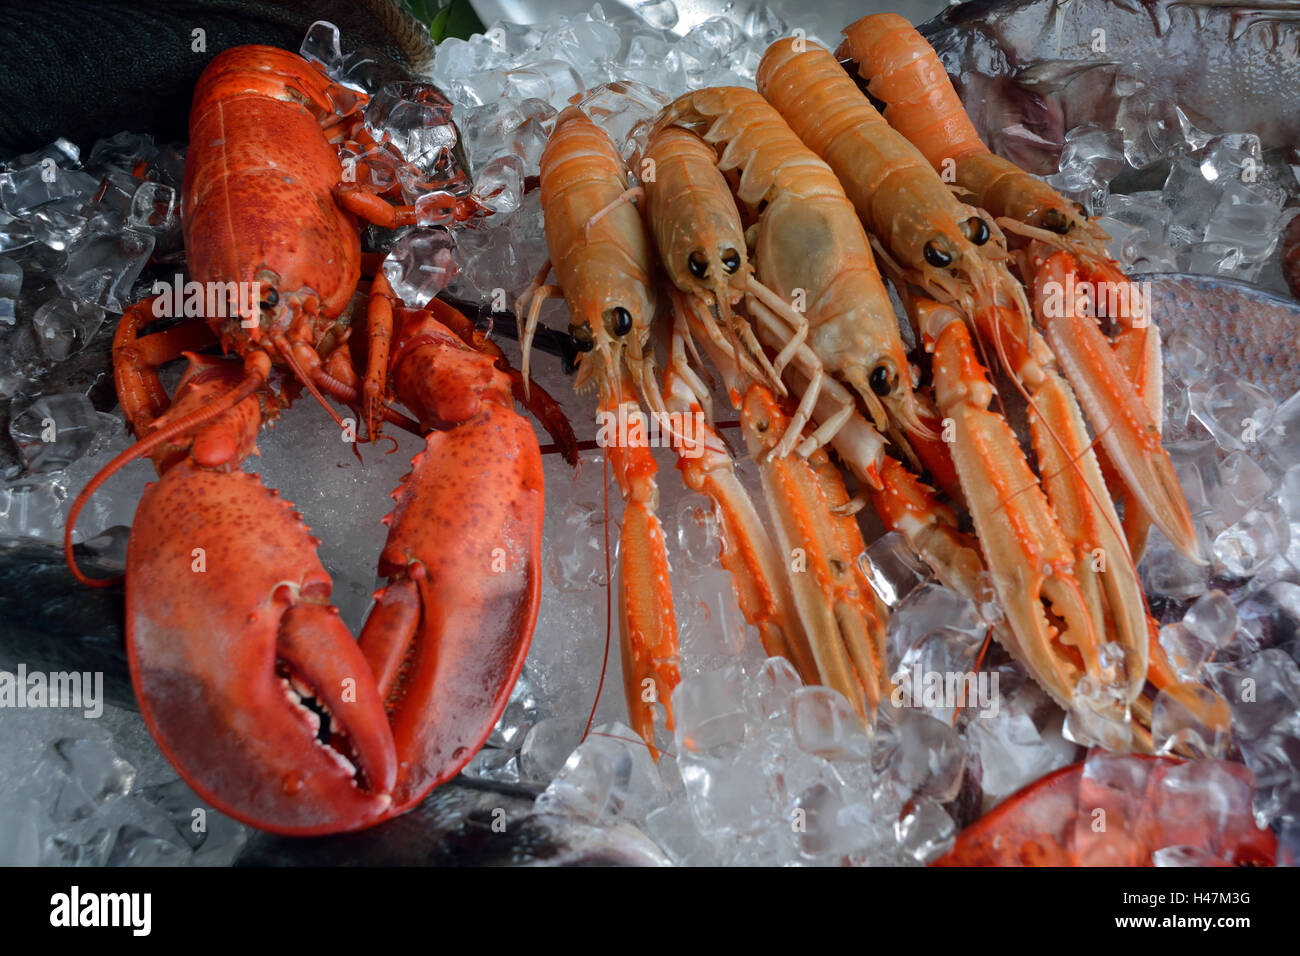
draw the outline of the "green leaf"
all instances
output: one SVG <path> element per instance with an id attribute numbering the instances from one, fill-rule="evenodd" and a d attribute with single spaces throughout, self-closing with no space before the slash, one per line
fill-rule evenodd
<path id="1" fill-rule="evenodd" d="M 468 0 L 451 0 L 451 3 L 440 11 L 431 26 L 431 31 L 436 44 L 449 37 L 465 39 L 476 33 L 484 33 L 485 27 L 474 11 Z"/>

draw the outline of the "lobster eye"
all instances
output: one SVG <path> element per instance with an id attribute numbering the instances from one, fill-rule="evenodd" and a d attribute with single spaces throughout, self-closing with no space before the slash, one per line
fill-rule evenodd
<path id="1" fill-rule="evenodd" d="M 589 324 L 584 322 L 582 325 L 570 328 L 570 341 L 577 352 L 590 352 L 594 346 L 594 338 Z"/>
<path id="2" fill-rule="evenodd" d="M 706 277 L 708 270 L 708 263 L 706 257 L 698 250 L 689 253 L 688 262 L 688 269 L 695 278 L 702 279 Z"/>
<path id="3" fill-rule="evenodd" d="M 725 270 L 729 275 L 735 274 L 741 264 L 741 258 L 738 252 L 732 248 L 728 248 L 723 254 L 721 261 Z"/>
<path id="4" fill-rule="evenodd" d="M 990 236 L 990 231 L 986 222 L 980 216 L 972 216 L 963 224 L 963 230 L 968 240 L 980 247 L 987 242 Z"/>
<path id="5" fill-rule="evenodd" d="M 940 249 L 934 240 L 926 241 L 923 251 L 926 262 L 935 267 L 940 268 L 948 266 L 952 263 L 953 259 L 952 255 Z"/>
<path id="6" fill-rule="evenodd" d="M 269 308 L 275 307 L 278 303 L 279 299 L 278 292 L 272 287 L 266 294 L 261 304 Z"/>
<path id="7" fill-rule="evenodd" d="M 873 369 L 869 378 L 869 384 L 873 392 L 878 396 L 883 397 L 889 395 L 892 390 L 892 385 L 890 371 L 886 366 L 880 365 Z"/>
<path id="8" fill-rule="evenodd" d="M 613 324 L 613 331 L 615 335 L 620 336 L 626 335 L 633 329 L 633 320 L 629 311 L 621 307 L 616 307 L 612 310 Z"/>
<path id="9" fill-rule="evenodd" d="M 1058 209 L 1054 208 L 1047 210 L 1043 217 L 1043 226 L 1048 230 L 1061 235 L 1065 235 L 1070 229 L 1071 222 L 1065 213 Z"/>

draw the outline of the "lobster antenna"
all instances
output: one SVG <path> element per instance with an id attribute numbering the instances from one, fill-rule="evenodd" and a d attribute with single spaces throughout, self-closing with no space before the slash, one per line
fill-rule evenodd
<path id="1" fill-rule="evenodd" d="M 84 575 L 77 566 L 73 551 L 72 536 L 78 516 L 86 503 L 106 481 L 128 464 L 149 454 L 159 446 L 180 434 L 207 423 L 232 409 L 263 386 L 266 380 L 266 373 L 256 369 L 249 372 L 245 379 L 226 394 L 207 407 L 184 416 L 179 420 L 159 429 L 120 453 L 93 477 L 76 498 L 65 521 L 64 544 L 64 558 L 75 579 L 83 585 L 93 587 L 110 587 L 120 582 L 125 575 L 96 579 Z"/>
<path id="2" fill-rule="evenodd" d="M 611 642 L 612 598 L 611 594 L 613 585 L 610 560 L 609 539 L 608 475 L 609 465 L 608 455 L 602 455 L 602 492 L 604 511 L 603 533 L 606 580 L 605 590 L 606 622 L 605 644 L 601 670 L 597 690 L 581 740 L 585 741 L 590 732 L 602 694 L 608 665 Z"/>

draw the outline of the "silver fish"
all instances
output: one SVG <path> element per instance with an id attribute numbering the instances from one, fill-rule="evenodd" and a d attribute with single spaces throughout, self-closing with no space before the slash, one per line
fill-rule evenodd
<path id="1" fill-rule="evenodd" d="M 1212 356 L 1216 366 L 1267 390 L 1280 402 L 1300 390 L 1300 304 L 1253 285 L 1230 279 L 1186 274 L 1162 273 L 1133 276 L 1135 280 L 1149 284 L 1152 316 L 1165 336 L 1177 328 L 1188 331 L 1199 346 Z"/>
<path id="2" fill-rule="evenodd" d="M 1156 104 L 1177 104 L 1189 122 L 1208 133 L 1255 132 L 1266 149 L 1300 144 L 1300 84 L 1295 80 L 1300 62 L 1300 4 L 1285 0 L 974 0 L 949 9 L 919 27 L 940 55 L 980 133 L 991 148 L 1036 173 L 1053 173 L 1065 131 L 1089 121 L 1112 127 L 1119 108 L 1114 79 L 1121 70 L 1147 84 L 1136 94 Z"/>

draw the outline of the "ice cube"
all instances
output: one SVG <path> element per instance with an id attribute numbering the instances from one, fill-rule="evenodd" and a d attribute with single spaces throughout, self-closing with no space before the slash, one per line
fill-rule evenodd
<path id="1" fill-rule="evenodd" d="M 1231 451 L 1243 451 L 1267 430 L 1276 406 L 1275 400 L 1267 391 L 1220 368 L 1208 379 L 1193 383 L 1188 390 L 1192 413 L 1211 432 L 1219 446 Z"/>
<path id="2" fill-rule="evenodd" d="M 853 849 L 858 845 L 856 835 L 853 831 L 846 832 L 840 821 L 840 814 L 846 804 L 839 789 L 824 783 L 818 783 L 804 791 L 796 800 L 792 815 L 792 830 L 801 855 L 806 859 L 812 860 L 832 854 L 840 855 Z"/>
<path id="3" fill-rule="evenodd" d="M 757 759 L 738 759 L 731 761 L 687 753 L 679 756 L 679 765 L 693 817 L 700 830 L 707 834 L 721 836 L 739 833 L 749 833 L 762 828 L 766 822 L 781 819 L 781 801 L 775 786 L 766 775 L 763 763 Z"/>
<path id="4" fill-rule="evenodd" d="M 830 760 L 849 759 L 864 759 L 869 757 L 870 747 L 863 723 L 844 696 L 831 688 L 816 686 L 799 688 L 791 697 L 789 706 L 796 744 L 804 751 Z"/>
<path id="5" fill-rule="evenodd" d="M 1226 645 L 1235 634 L 1238 626 L 1238 617 L 1236 609 L 1228 595 L 1221 590 L 1216 589 L 1199 597 L 1186 612 L 1182 623 L 1190 632 L 1208 645 L 1215 647 Z"/>
<path id="6" fill-rule="evenodd" d="M 1147 228 L 1107 217 L 1101 217 L 1096 220 L 1097 226 L 1105 231 L 1110 237 L 1108 248 L 1111 255 L 1125 267 L 1131 267 L 1138 255 L 1141 244 L 1150 240 L 1150 234 Z"/>
<path id="7" fill-rule="evenodd" d="M 448 37 L 437 46 L 434 68 L 434 82 L 450 92 L 453 82 L 461 78 L 492 69 L 494 65 L 504 60 L 505 49 L 503 41 L 499 51 L 492 37 L 476 34 L 467 39 Z"/>
<path id="8" fill-rule="evenodd" d="M 0 325 L 12 327 L 16 325 L 17 317 L 17 304 L 15 300 L 11 298 L 0 298 Z M 1 389 L 0 394 L 8 394 Z"/>
<path id="9" fill-rule="evenodd" d="M 52 834 L 46 837 L 40 865 L 51 866 L 82 867 L 102 867 L 106 863 L 112 832 L 106 828 L 99 828 L 85 838 Z M 0 861 L 4 853 L 0 850 Z"/>
<path id="10" fill-rule="evenodd" d="M 230 864 L 246 842 L 249 832 L 248 828 L 212 808 L 198 797 L 182 779 L 146 787 L 137 792 L 139 798 L 159 811 L 170 821 L 179 836 L 198 854 L 193 861 L 197 864 L 211 866 Z"/>
<path id="11" fill-rule="evenodd" d="M 713 567 L 719 564 L 720 532 L 712 498 L 699 494 L 689 494 L 678 503 L 676 518 L 677 540 L 679 551 L 690 564 L 696 567 Z"/>
<path id="12" fill-rule="evenodd" d="M 1059 163 L 1059 171 L 1078 170 L 1090 179 L 1108 183 L 1124 169 L 1123 135 L 1118 129 L 1104 128 L 1095 124 L 1086 124 L 1070 130 L 1066 135 Z"/>
<path id="13" fill-rule="evenodd" d="M 1259 505 L 1274 489 L 1273 479 L 1253 459 L 1243 452 L 1233 452 L 1225 457 L 1219 467 L 1221 486 L 1227 497 L 1244 513 L 1251 508 Z"/>
<path id="14" fill-rule="evenodd" d="M 153 137 L 146 133 L 137 133 L 124 131 L 108 138 L 98 140 L 93 146 L 86 165 L 90 167 L 114 167 L 129 173 L 133 171 L 137 164 L 150 160 L 157 152 L 157 147 Z"/>
<path id="15" fill-rule="evenodd" d="M 572 64 L 585 74 L 599 64 L 609 66 L 618 53 L 622 40 L 619 30 L 609 24 L 599 20 L 570 20 L 555 27 L 546 33 L 541 44 L 541 53 L 557 57 Z"/>
<path id="16" fill-rule="evenodd" d="M 559 59 L 547 59 L 531 62 L 527 65 L 506 71 L 503 76 L 503 95 L 509 98 L 519 100 L 534 98 L 544 101 L 557 109 L 563 108 L 573 96 L 583 91 L 587 87 L 582 77 L 570 63 Z"/>
<path id="17" fill-rule="evenodd" d="M 677 25 L 679 18 L 679 13 L 673 0 L 641 0 L 634 5 L 635 13 L 648 24 L 656 29 L 671 30 Z"/>
<path id="18" fill-rule="evenodd" d="M 0 484 L 0 534 L 11 537 L 27 537 L 53 542 L 62 539 L 65 507 L 68 502 L 69 493 L 66 480 L 58 477 L 44 480 L 20 479 Z"/>
<path id="19" fill-rule="evenodd" d="M 931 575 L 927 565 L 907 542 L 903 535 L 897 532 L 888 532 L 872 543 L 866 550 L 864 559 L 860 562 L 863 572 L 882 601 L 892 608 L 898 606 L 914 589 L 928 580 Z"/>
<path id="20" fill-rule="evenodd" d="M 472 196 L 475 201 L 497 215 L 507 216 L 518 208 L 523 191 L 524 165 L 522 158 L 512 153 L 492 159 L 478 173 Z"/>
<path id="21" fill-rule="evenodd" d="M 1251 280 L 1258 265 L 1256 261 L 1245 256 L 1238 245 L 1220 241 L 1193 242 L 1179 249 L 1177 255 L 1178 267 L 1180 271 L 1199 275 L 1220 276 L 1239 279 L 1246 281 Z"/>
<path id="22" fill-rule="evenodd" d="M 570 500 L 564 507 L 561 526 L 551 540 L 546 562 L 548 576 L 555 587 L 564 592 L 585 591 L 593 587 L 604 586 L 607 579 L 603 510 L 589 503 Z M 612 533 L 611 538 L 616 539 L 618 534 Z"/>
<path id="23" fill-rule="evenodd" d="M 695 822 L 688 803 L 684 800 L 676 800 L 653 811 L 646 816 L 645 831 L 675 864 L 681 866 L 708 865 L 713 862 L 713 848 L 703 837 Z"/>
<path id="24" fill-rule="evenodd" d="M 152 234 L 128 228 L 115 235 L 88 234 L 69 251 L 66 267 L 57 280 L 59 287 L 66 295 L 99 305 L 116 312 L 122 312 L 131 302 L 131 289 L 153 252 L 155 240 Z"/>
<path id="25" fill-rule="evenodd" d="M 1178 683 L 1162 688 L 1155 700 L 1151 727 L 1153 744 L 1158 753 L 1188 753 L 1197 758 L 1224 756 L 1230 743 L 1231 715 L 1227 702 L 1213 690 L 1196 683 Z"/>
<path id="26" fill-rule="evenodd" d="M 24 218 L 18 218 L 0 209 L 0 252 L 15 252 L 32 245 L 37 242 L 30 225 Z"/>
<path id="27" fill-rule="evenodd" d="M 512 153 L 523 159 L 525 175 L 537 175 L 541 154 L 547 141 L 547 130 L 557 112 L 550 105 L 539 99 L 526 99 L 520 104 L 507 101 L 491 102 L 468 110 L 461 124 L 471 160 L 477 170 L 493 159 L 507 153 Z"/>
<path id="28" fill-rule="evenodd" d="M 643 31 L 632 34 L 620 70 L 624 79 L 636 81 L 671 94 L 670 83 L 665 80 L 674 73 L 678 75 L 681 88 L 685 89 L 685 77 L 680 55 L 660 33 Z"/>
<path id="29" fill-rule="evenodd" d="M 769 721 L 789 708 L 792 695 L 804 685 L 792 664 L 783 657 L 769 657 L 747 683 L 743 698 L 750 714 L 761 721 Z"/>
<path id="30" fill-rule="evenodd" d="M 750 37 L 766 46 L 770 45 L 782 36 L 790 35 L 791 25 L 770 5 L 762 1 L 753 5 L 746 15 L 743 25 L 744 32 Z"/>
<path id="31" fill-rule="evenodd" d="M 387 84 L 365 105 L 365 126 L 378 142 L 391 141 L 406 161 L 426 170 L 431 170 L 454 148 L 458 140 L 456 129 L 452 122 L 452 104 L 434 87 L 426 83 L 400 81 Z"/>
<path id="32" fill-rule="evenodd" d="M 1205 179 L 1211 182 L 1233 180 L 1243 183 L 1254 183 L 1264 171 L 1264 161 L 1259 138 L 1253 133 L 1233 133 L 1213 138 L 1207 145 L 1200 160 L 1200 170 Z"/>
<path id="33" fill-rule="evenodd" d="M 100 305 L 58 295 L 44 303 L 31 318 L 38 348 L 49 361 L 61 361 L 82 350 L 97 334 L 105 319 L 105 310 Z"/>
<path id="34" fill-rule="evenodd" d="M 1132 728 L 1129 718 L 1126 690 L 1112 683 L 1103 683 L 1090 675 L 1084 675 L 1078 681 L 1065 726 L 1065 735 L 1068 740 L 1084 746 L 1100 746 L 1113 751 L 1131 750 Z"/>
<path id="35" fill-rule="evenodd" d="M 726 56 L 742 39 L 740 32 L 734 22 L 725 17 L 712 17 L 698 24 L 687 33 L 677 45 L 687 72 L 689 82 L 703 82 L 705 74 L 725 61 Z"/>
<path id="36" fill-rule="evenodd" d="M 966 708 L 981 707 L 974 665 L 983 639 L 966 632 L 948 628 L 940 628 L 926 635 L 908 650 L 892 677 L 904 697 L 905 705 L 922 709 L 944 723 L 952 724 L 956 713 Z"/>
<path id="37" fill-rule="evenodd" d="M 1096 215 L 1106 207 L 1108 188 L 1107 184 L 1093 175 L 1085 168 L 1069 167 L 1058 173 L 1045 177 L 1045 182 L 1066 198 L 1083 206 L 1089 216 Z"/>
<path id="38" fill-rule="evenodd" d="M 135 768 L 116 754 L 110 747 L 97 741 L 62 738 L 53 745 L 55 752 L 64 760 L 64 769 L 69 778 L 60 793 L 52 812 L 55 821 L 66 822 L 81 819 L 92 815 L 102 806 L 129 793 L 135 777 Z"/>
<path id="39" fill-rule="evenodd" d="M 1029 715 L 1000 708 L 998 715 L 970 720 L 967 731 L 967 739 L 973 751 L 979 755 L 982 770 L 981 787 L 986 795 L 996 797 L 1006 796 L 1046 774 L 1068 760 L 1060 751 L 1044 740 Z"/>
<path id="40" fill-rule="evenodd" d="M 946 802 L 956 796 L 961 784 L 965 762 L 965 751 L 962 740 L 953 728 L 918 710 L 907 708 L 890 708 L 884 707 L 878 721 L 872 751 L 872 763 L 878 773 L 884 774 L 887 785 L 899 799 L 906 800 L 917 795 L 931 796 L 941 802 Z"/>
<path id="41" fill-rule="evenodd" d="M 1162 191 L 1162 202 L 1172 211 L 1167 234 L 1171 244 L 1180 245 L 1202 241 L 1205 236 L 1205 224 L 1211 219 L 1220 197 L 1220 184 L 1208 182 L 1204 176 L 1198 163 L 1189 157 L 1183 156 L 1174 160 Z"/>
<path id="42" fill-rule="evenodd" d="M 10 434 L 23 455 L 28 474 L 58 472 L 87 453 L 98 439 L 111 437 L 120 425 L 114 417 L 96 411 L 88 398 L 79 392 L 41 396 L 10 420 Z"/>
<path id="43" fill-rule="evenodd" d="M 52 159 L 58 165 L 64 167 L 77 167 L 80 163 L 80 148 L 73 142 L 65 138 L 61 137 L 40 149 L 20 155 L 14 158 L 10 165 L 18 167 L 36 165 L 45 159 Z"/>
<path id="44" fill-rule="evenodd" d="M 1204 668 L 1210 686 L 1226 701 L 1233 714 L 1233 730 L 1240 740 L 1248 742 L 1260 739 L 1281 721 L 1300 708 L 1300 667 L 1286 652 L 1279 649 L 1267 649 L 1246 660 L 1228 663 L 1207 663 Z"/>
<path id="45" fill-rule="evenodd" d="M 21 289 L 23 278 L 23 273 L 20 265 L 10 257 L 0 256 L 0 298 L 9 299 L 16 299 Z"/>
<path id="46" fill-rule="evenodd" d="M 160 235 L 165 234 L 178 225 L 178 208 L 176 192 L 172 187 L 156 182 L 145 182 L 140 185 L 133 196 L 131 210 L 128 216 L 128 223 L 134 228 Z"/>
<path id="47" fill-rule="evenodd" d="M 1106 215 L 1108 219 L 1124 223 L 1135 229 L 1146 229 L 1150 239 L 1156 242 L 1164 242 L 1172 210 L 1161 201 L 1161 192 L 1140 192 L 1131 194 L 1112 194 L 1107 198 Z"/>
<path id="48" fill-rule="evenodd" d="M 675 742 L 678 753 L 723 756 L 733 754 L 743 742 L 752 719 L 747 712 L 744 700 L 746 677 L 738 665 L 728 667 L 689 678 L 681 682 L 673 692 L 672 706 L 675 722 Z"/>
<path id="49" fill-rule="evenodd" d="M 1129 270 L 1134 273 L 1151 273 L 1174 272 L 1178 270 L 1177 254 L 1171 246 L 1152 240 L 1134 244 L 1133 257 Z"/>
<path id="50" fill-rule="evenodd" d="M 84 174 L 62 170 L 51 162 L 0 172 L 0 205 L 11 215 L 20 216 L 51 201 L 65 197 L 79 196 L 79 186 Z"/>
<path id="51" fill-rule="evenodd" d="M 538 781 L 550 781 L 580 742 L 587 722 L 585 717 L 549 717 L 539 721 L 528 730 L 520 748 L 519 759 L 520 773 L 527 779 Z"/>
<path id="52" fill-rule="evenodd" d="M 56 251 L 66 251 L 85 235 L 89 226 L 89 220 L 82 213 L 87 208 L 80 197 L 65 197 L 46 204 L 30 213 L 29 218 L 32 233 L 38 241 Z"/>
<path id="53" fill-rule="evenodd" d="M 298 47 L 299 56 L 308 61 L 322 66 L 329 75 L 336 75 L 343 67 L 343 50 L 339 43 L 338 27 L 326 20 L 318 20 L 307 28 L 307 35 L 303 36 L 302 46 Z"/>
<path id="54" fill-rule="evenodd" d="M 585 95 L 579 105 L 610 137 L 625 161 L 630 161 L 635 153 L 644 147 L 655 118 L 669 101 L 668 96 L 645 84 L 634 80 L 620 80 L 596 87 Z"/>
<path id="55" fill-rule="evenodd" d="M 1300 463 L 1300 391 L 1291 396 L 1277 408 L 1267 429 L 1259 436 L 1260 444 L 1273 463 L 1282 471 Z"/>
<path id="56" fill-rule="evenodd" d="M 1252 812 L 1252 789 L 1249 771 L 1240 765 L 1217 759 L 1194 760 L 1169 768 L 1160 778 L 1153 800 L 1162 818 L 1175 821 L 1195 821 L 1198 825 L 1194 831 L 1201 848 L 1228 862 L 1233 862 L 1233 853 L 1242 843 L 1245 836 L 1256 829 Z"/>
<path id="57" fill-rule="evenodd" d="M 891 671 L 897 669 L 908 651 L 924 637 L 933 631 L 946 627 L 982 637 L 986 628 L 974 603 L 951 589 L 932 582 L 915 589 L 896 607 L 888 622 L 886 634 L 886 643 Z"/>
<path id="58" fill-rule="evenodd" d="M 1182 623 L 1174 623 L 1163 626 L 1160 630 L 1159 643 L 1175 673 L 1184 681 L 1194 681 L 1198 679 L 1202 666 L 1213 655 L 1215 648 L 1213 644 L 1208 644 L 1195 635 Z"/>
<path id="59" fill-rule="evenodd" d="M 539 718 L 539 704 L 532 688 L 527 663 L 512 689 L 511 696 L 488 741 L 490 745 L 504 750 L 512 754 L 519 750 L 528 731 Z"/>
<path id="60" fill-rule="evenodd" d="M 490 746 L 486 746 L 479 750 L 461 772 L 466 778 L 501 783 L 518 783 L 521 777 L 518 756 L 509 751 Z"/>
<path id="61" fill-rule="evenodd" d="M 896 823 L 896 835 L 901 845 L 907 853 L 920 862 L 925 863 L 931 861 L 949 850 L 955 841 L 956 829 L 954 822 L 938 801 L 925 797 L 920 797 L 909 803 Z"/>
<path id="62" fill-rule="evenodd" d="M 124 825 L 118 831 L 107 865 L 111 867 L 138 867 L 179 866 L 187 862 L 191 851 L 171 840 L 161 838 L 139 827 L 132 825 Z"/>
<path id="63" fill-rule="evenodd" d="M 1281 211 L 1280 204 L 1261 190 L 1252 188 L 1232 178 L 1215 182 L 1222 194 L 1206 226 L 1204 237 L 1207 242 L 1221 242 L 1240 250 L 1243 258 L 1254 263 L 1260 263 L 1270 255 L 1279 237 L 1277 224 Z"/>
<path id="64" fill-rule="evenodd" d="M 382 268 L 393 289 L 409 308 L 422 308 L 445 287 L 458 270 L 453 252 L 455 244 L 451 233 L 441 227 L 414 229 L 400 237 L 393 245 L 383 262 Z"/>
<path id="65" fill-rule="evenodd" d="M 1213 544 L 1213 554 L 1217 567 L 1230 576 L 1241 578 L 1254 575 L 1276 557 L 1285 553 L 1290 542 L 1290 526 L 1283 508 L 1276 499 L 1268 499 L 1259 506 L 1250 510 L 1239 520 L 1216 537 Z"/>

